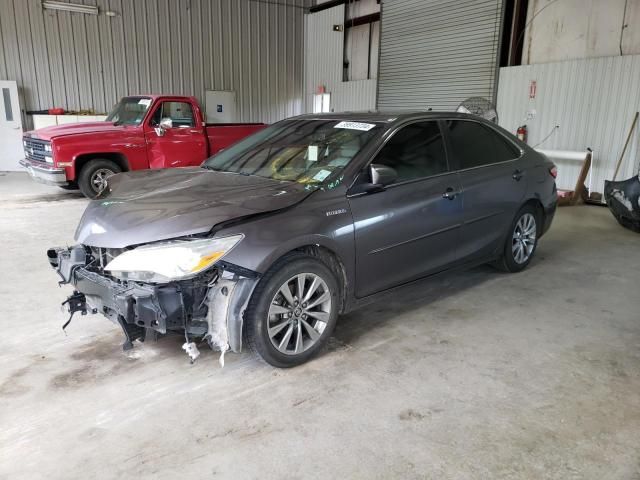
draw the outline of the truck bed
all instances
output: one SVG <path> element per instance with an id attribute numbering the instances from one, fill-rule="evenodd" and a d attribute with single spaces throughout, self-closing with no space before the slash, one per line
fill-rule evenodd
<path id="1" fill-rule="evenodd" d="M 260 123 L 210 123 L 205 126 L 210 148 L 210 154 L 212 155 L 246 137 L 266 127 L 268 124 Z"/>

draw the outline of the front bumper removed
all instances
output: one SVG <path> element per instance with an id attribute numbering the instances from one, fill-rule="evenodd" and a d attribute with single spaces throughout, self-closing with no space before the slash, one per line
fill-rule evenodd
<path id="1" fill-rule="evenodd" d="M 206 277 L 165 284 L 148 284 L 137 282 L 123 282 L 105 275 L 92 267 L 96 260 L 89 249 L 80 244 L 70 248 L 50 248 L 47 253 L 49 262 L 61 278 L 60 284 L 72 284 L 76 290 L 67 300 L 71 317 L 76 313 L 100 313 L 122 327 L 125 336 L 124 349 L 132 348 L 135 340 L 143 341 L 151 335 L 174 333 L 185 334 L 189 345 L 191 339 L 206 339 L 211 347 L 222 352 L 227 350 L 240 351 L 242 346 L 242 314 L 257 279 L 221 269 L 212 272 Z"/>

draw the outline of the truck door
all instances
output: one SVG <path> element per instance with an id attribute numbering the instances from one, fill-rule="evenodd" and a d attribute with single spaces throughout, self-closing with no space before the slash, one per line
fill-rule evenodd
<path id="1" fill-rule="evenodd" d="M 157 104 L 145 127 L 145 137 L 147 144 L 147 153 L 150 168 L 167 168 L 193 166 L 200 165 L 207 156 L 207 140 L 202 123 L 200 118 L 196 118 L 192 106 L 189 102 L 181 101 L 164 100 Z"/>
<path id="2" fill-rule="evenodd" d="M 21 113 L 18 100 L 18 93 L 16 81 L 0 81 L 0 146 L 2 150 L 2 155 L 0 155 L 0 171 L 12 171 L 21 169 L 18 163 L 19 160 L 25 157 L 22 141 L 22 130 Z"/>

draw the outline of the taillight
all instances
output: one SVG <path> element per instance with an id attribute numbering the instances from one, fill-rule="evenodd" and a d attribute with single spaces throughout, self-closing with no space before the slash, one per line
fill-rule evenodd
<path id="1" fill-rule="evenodd" d="M 550 174 L 554 179 L 557 178 L 557 168 L 558 167 L 554 166 L 548 170 Z"/>

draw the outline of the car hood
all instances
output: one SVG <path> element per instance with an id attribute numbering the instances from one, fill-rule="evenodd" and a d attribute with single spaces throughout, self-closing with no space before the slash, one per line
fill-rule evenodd
<path id="1" fill-rule="evenodd" d="M 121 173 L 110 178 L 108 187 L 98 198 L 90 202 L 83 215 L 75 235 L 76 241 L 86 245 L 109 248 L 119 248 L 207 232 L 219 223 L 252 215 L 274 211 L 294 205 L 308 196 L 312 191 L 299 184 L 274 180 L 256 176 L 249 176 L 213 171 L 196 167 Z"/>
<path id="2" fill-rule="evenodd" d="M 25 135 L 35 137 L 44 140 L 50 140 L 56 137 L 79 134 L 117 132 L 123 131 L 126 127 L 119 125 L 115 125 L 111 122 L 103 121 L 98 122 L 94 122 L 72 123 L 47 127 L 32 131 L 26 132 Z"/>

